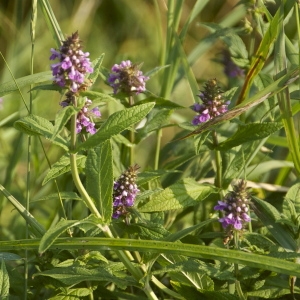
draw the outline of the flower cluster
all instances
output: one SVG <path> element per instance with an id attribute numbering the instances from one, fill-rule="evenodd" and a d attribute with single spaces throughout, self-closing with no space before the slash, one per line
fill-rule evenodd
<path id="1" fill-rule="evenodd" d="M 149 78 L 149 77 L 143 75 L 143 73 L 140 69 L 141 65 L 134 64 L 129 60 L 125 60 L 127 61 L 122 61 L 119 65 L 115 64 L 111 69 L 112 73 L 109 74 L 108 82 L 113 89 L 115 95 L 119 91 L 123 92 L 129 95 L 134 93 L 138 94 L 146 90 L 145 83 Z"/>
<path id="2" fill-rule="evenodd" d="M 232 78 L 241 77 L 245 75 L 244 72 L 245 71 L 235 64 L 231 58 L 230 53 L 229 51 L 224 51 L 223 53 L 222 62 L 224 66 L 224 72 L 228 77 Z"/>
<path id="3" fill-rule="evenodd" d="M 137 171 L 139 168 L 138 164 L 133 166 L 130 166 L 127 170 L 122 173 L 118 180 L 114 182 L 113 195 L 113 208 L 114 212 L 112 217 L 117 219 L 121 216 L 125 216 L 128 214 L 127 207 L 131 207 L 134 205 L 134 201 L 136 197 L 139 190 L 136 184 Z"/>
<path id="4" fill-rule="evenodd" d="M 223 97 L 222 92 L 217 84 L 217 79 L 212 79 L 207 81 L 205 85 L 204 90 L 200 92 L 199 96 L 203 103 L 195 103 L 192 107 L 193 110 L 199 114 L 193 118 L 192 125 L 198 125 L 228 111 L 228 106 L 230 103 L 230 101 L 226 101 Z"/>
<path id="5" fill-rule="evenodd" d="M 218 201 L 218 205 L 214 207 L 215 210 L 219 210 L 224 212 L 224 217 L 220 218 L 219 221 L 222 224 L 223 228 L 227 228 L 229 225 L 229 229 L 241 230 L 245 222 L 250 222 L 251 220 L 250 216 L 248 215 L 249 209 L 250 196 L 247 190 L 245 181 L 241 180 L 235 185 L 233 185 L 233 191 L 229 192 L 225 197 L 223 201 Z"/>
<path id="6" fill-rule="evenodd" d="M 50 60 L 59 59 L 59 62 L 51 65 L 52 73 L 54 77 L 54 82 L 60 86 L 68 89 L 74 93 L 76 93 L 81 90 L 85 90 L 91 83 L 85 81 L 85 75 L 88 73 L 92 73 L 93 71 L 90 60 L 88 57 L 90 53 L 82 51 L 81 41 L 79 39 L 78 32 L 76 32 L 65 40 L 59 50 L 51 49 L 51 53 Z"/>
<path id="7" fill-rule="evenodd" d="M 92 104 L 92 100 L 86 98 L 85 104 L 84 105 L 77 115 L 76 126 L 76 133 L 80 133 L 84 127 L 85 129 L 85 130 L 91 134 L 95 134 L 96 132 L 95 125 L 96 124 L 91 121 L 90 117 L 101 117 L 101 114 L 98 107 L 96 107 L 90 110 L 87 108 Z"/>

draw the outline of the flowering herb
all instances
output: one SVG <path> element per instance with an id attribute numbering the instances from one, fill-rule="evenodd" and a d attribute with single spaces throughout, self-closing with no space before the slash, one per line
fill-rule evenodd
<path id="1" fill-rule="evenodd" d="M 79 39 L 78 32 L 76 32 L 65 40 L 59 50 L 51 49 L 51 53 L 50 60 L 59 59 L 59 62 L 51 65 L 52 73 L 54 77 L 54 82 L 60 86 L 66 88 L 74 93 L 81 91 L 79 90 L 84 90 L 92 84 L 84 79 L 87 73 L 92 73 L 93 71 L 89 57 L 89 53 L 82 51 L 81 41 Z"/>
<path id="2" fill-rule="evenodd" d="M 198 125 L 214 118 L 228 111 L 228 106 L 230 103 L 230 101 L 226 101 L 223 97 L 222 92 L 217 84 L 217 79 L 212 79 L 207 81 L 205 85 L 204 90 L 200 92 L 199 96 L 203 103 L 195 103 L 192 107 L 193 110 L 199 114 L 193 118 L 192 125 Z"/>
<path id="3" fill-rule="evenodd" d="M 220 218 L 219 221 L 222 224 L 223 228 L 226 228 L 230 230 L 241 230 L 246 222 L 250 222 L 251 220 L 250 216 L 248 215 L 249 209 L 250 196 L 246 188 L 246 183 L 243 179 L 233 186 L 233 191 L 229 192 L 225 197 L 223 201 L 218 201 L 218 205 L 214 207 L 215 210 L 224 211 L 224 217 Z"/>
<path id="4" fill-rule="evenodd" d="M 50 60 L 59 59 L 59 62 L 51 65 L 52 73 L 54 77 L 54 82 L 64 88 L 68 89 L 68 91 L 65 95 L 66 99 L 60 102 L 60 106 L 65 107 L 73 104 L 75 100 L 75 96 L 81 91 L 87 90 L 85 89 L 92 84 L 85 79 L 86 74 L 93 72 L 88 52 L 83 53 L 80 39 L 77 31 L 65 40 L 59 50 L 51 49 L 51 53 Z M 76 126 L 76 132 L 79 133 L 84 129 L 91 134 L 96 133 L 95 124 L 91 121 L 91 117 L 99 117 L 102 115 L 97 107 L 90 110 L 87 108 L 92 104 L 91 100 L 86 98 L 84 105 L 77 115 Z"/>
<path id="5" fill-rule="evenodd" d="M 115 64 L 111 69 L 112 73 L 109 74 L 108 82 L 113 89 L 115 95 L 120 91 L 126 93 L 130 95 L 134 93 L 138 94 L 146 90 L 145 83 L 149 78 L 149 77 L 143 75 L 143 71 L 140 71 L 141 64 L 134 64 L 129 60 L 125 60 L 127 61 L 122 61 L 119 65 Z"/>
<path id="6" fill-rule="evenodd" d="M 117 219 L 121 216 L 127 216 L 128 214 L 127 207 L 133 207 L 135 199 L 139 191 L 139 190 L 136 184 L 137 171 L 139 168 L 138 164 L 133 166 L 130 166 L 127 170 L 123 172 L 119 178 L 114 182 L 113 195 L 113 208 L 114 212 L 112 217 Z"/>

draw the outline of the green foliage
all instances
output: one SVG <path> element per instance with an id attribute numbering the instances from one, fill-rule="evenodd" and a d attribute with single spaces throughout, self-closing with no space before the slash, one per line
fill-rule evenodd
<path id="1" fill-rule="evenodd" d="M 297 298 L 300 256 L 299 252 L 300 242 L 300 157 L 298 128 L 299 94 L 299 9 L 295 1 L 189 1 L 92 1 L 86 4 L 69 1 L 36 0 L 31 2 L 17 1 L 0 5 L 2 23 L 0 39 L 3 46 L 1 71 L 0 102 L 1 186 L 0 251 L 0 299 L 154 299 L 270 299 Z M 72 68 L 65 59 L 63 68 L 56 74 L 56 62 L 46 61 L 50 48 L 69 53 L 66 49 L 59 49 L 68 35 L 78 30 L 83 53 L 89 52 L 93 71 L 77 82 L 72 91 L 63 86 L 64 80 L 72 80 L 73 71 L 83 72 L 84 66 L 75 61 L 81 47 L 71 54 Z M 217 95 L 208 95 L 211 105 L 209 115 L 192 105 L 202 101 L 205 83 L 214 77 L 220 87 Z M 128 85 L 128 90 L 114 94 L 111 85 L 110 70 L 126 60 L 132 61 L 133 67 L 123 68 L 116 83 Z M 230 102 L 229 111 L 214 115 L 223 99 Z M 191 122 L 194 116 L 202 113 L 209 119 L 195 127 Z M 96 126 L 94 135 L 87 130 L 76 131 L 77 124 Z M 138 92 L 143 80 L 139 72 L 148 77 L 145 91 Z M 82 106 L 85 98 L 92 100 L 91 111 Z M 59 74 L 61 86 L 50 82 Z M 58 103 L 68 99 L 68 106 L 61 108 Z M 101 118 L 94 112 L 99 106 Z M 252 219 L 248 223 L 243 211 Z M 242 229 L 236 225 L 242 219 Z M 121 178 L 119 187 L 114 181 Z M 51 63 L 54 72 L 48 71 Z"/>
<path id="2" fill-rule="evenodd" d="M 0 278 L 0 295 L 1 299 L 8 299 L 9 293 L 9 289 L 10 285 L 9 280 L 9 278 L 5 265 L 3 257 L 1 260 Z"/>
<path id="3" fill-rule="evenodd" d="M 203 184 L 203 185 L 198 184 L 190 178 L 185 179 L 167 188 L 161 192 L 153 196 L 151 200 L 145 204 L 139 207 L 139 211 L 144 212 L 163 211 L 167 211 L 173 209 L 179 209 L 184 208 L 190 206 L 195 206 L 199 201 L 203 201 L 212 194 L 218 191 L 214 186 L 208 185 Z"/>
<path id="4" fill-rule="evenodd" d="M 86 187 L 89 194 L 94 200 L 99 211 L 105 222 L 109 224 L 111 219 L 112 213 L 112 201 L 113 179 L 113 169 L 112 152 L 110 140 L 107 140 L 99 146 L 89 150 L 86 161 L 86 167 L 85 167 L 87 179 L 86 180 Z"/>

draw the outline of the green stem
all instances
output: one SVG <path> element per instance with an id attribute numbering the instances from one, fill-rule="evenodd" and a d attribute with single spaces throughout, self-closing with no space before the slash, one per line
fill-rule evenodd
<path id="1" fill-rule="evenodd" d="M 76 161 L 76 153 L 74 153 L 76 148 L 76 137 L 77 139 L 76 130 L 76 122 L 77 116 L 76 114 L 71 117 L 71 132 L 70 159 L 71 171 L 74 183 L 78 191 L 82 197 L 85 203 L 92 213 L 96 215 L 98 218 L 102 218 L 94 203 L 88 194 L 81 181 L 78 172 Z M 117 256 L 127 269 L 133 276 L 138 282 L 144 277 L 143 273 L 140 268 L 135 268 L 131 261 L 132 256 L 131 256 L 130 252 L 126 251 L 116 251 Z M 98 225 L 101 229 L 105 235 L 107 237 L 111 238 L 115 238 L 115 236 L 107 225 Z M 149 299 L 157 300 L 157 298 L 149 285 L 145 285 L 144 290 Z M 77 102 L 74 98 L 74 106 L 77 106 Z"/>
<path id="2" fill-rule="evenodd" d="M 132 127 L 130 131 L 130 143 L 132 144 L 130 148 L 130 164 L 131 166 L 134 165 L 135 161 L 135 149 L 134 145 L 135 141 L 135 129 L 133 124 Z M 133 106 L 134 102 L 133 95 L 129 96 L 129 105 L 132 106 Z"/>
<path id="3" fill-rule="evenodd" d="M 154 170 L 157 170 L 159 166 L 160 150 L 161 144 L 162 132 L 162 128 L 160 128 L 157 130 L 156 139 L 156 144 L 155 157 L 154 166 Z"/>
<path id="4" fill-rule="evenodd" d="M 235 283 L 235 287 L 238 295 L 241 300 L 246 300 L 246 299 L 243 293 L 240 285 L 240 281 L 237 279 L 236 278 Z M 237 251 L 238 250 L 240 249 L 239 234 L 239 233 L 236 229 L 234 232 L 234 247 Z M 238 278 L 239 273 L 238 264 L 234 264 L 235 276 L 237 278 Z"/>
<path id="5" fill-rule="evenodd" d="M 215 155 L 216 171 L 215 186 L 221 188 L 222 186 L 222 161 L 220 151 L 216 150 L 215 151 Z M 217 134 L 215 130 L 213 130 L 212 133 L 213 143 L 215 147 L 219 145 L 218 144 Z"/>

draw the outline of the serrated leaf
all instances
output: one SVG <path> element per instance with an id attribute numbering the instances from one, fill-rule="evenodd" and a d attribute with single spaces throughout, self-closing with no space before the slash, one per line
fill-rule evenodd
<path id="1" fill-rule="evenodd" d="M 66 200 L 82 200 L 82 198 L 78 196 L 78 194 L 74 192 L 60 192 L 59 194 L 61 198 L 61 199 Z M 51 202 L 53 201 L 57 201 L 59 197 L 57 192 L 46 196 L 44 196 L 35 200 L 30 201 L 30 203 L 32 203 L 42 201 L 47 201 Z"/>
<path id="2" fill-rule="evenodd" d="M 51 122 L 41 117 L 34 115 L 30 115 L 28 116 L 23 118 L 19 120 L 14 123 L 14 127 L 24 133 L 30 135 L 38 136 L 42 136 L 50 140 L 52 136 L 54 131 L 54 127 Z M 51 142 L 63 148 L 64 150 L 68 150 L 68 145 L 67 143 L 61 136 L 57 135 Z"/>
<path id="3" fill-rule="evenodd" d="M 64 155 L 54 164 L 53 164 L 51 168 L 45 177 L 43 181 L 42 185 L 44 185 L 51 180 L 65 173 L 70 171 L 71 167 L 70 166 L 70 159 L 68 155 Z M 86 158 L 84 155 L 77 155 L 76 158 L 77 166 L 80 167 L 84 167 L 85 162 Z"/>
<path id="4" fill-rule="evenodd" d="M 6 299 L 7 296 L 8 298 L 9 292 L 9 286 L 10 288 L 9 277 L 8 272 L 7 272 L 5 264 L 4 259 L 1 259 L 0 277 L 0 298 L 2 299 Z"/>
<path id="5" fill-rule="evenodd" d="M 96 133 L 88 138 L 87 141 L 79 145 L 78 149 L 86 149 L 93 148 L 97 146 L 101 143 L 107 140 L 123 131 L 127 129 L 131 126 L 140 121 L 148 114 L 153 107 L 155 103 L 147 103 L 143 104 L 119 111 L 111 115 L 107 120 Z"/>
<path id="6" fill-rule="evenodd" d="M 272 235 L 275 240 L 284 248 L 288 251 L 297 251 L 297 244 L 290 233 L 285 225 L 278 222 L 281 218 L 280 214 L 274 206 L 265 201 L 263 201 L 256 197 L 252 196 L 252 201 L 254 202 L 254 206 L 252 203 L 252 207 L 255 213 L 261 221 L 267 228 Z"/>
<path id="7" fill-rule="evenodd" d="M 67 106 L 57 112 L 55 119 L 55 123 L 52 135 L 51 140 L 54 140 L 70 119 L 71 117 L 80 111 L 80 109 L 73 106 Z"/>
<path id="8" fill-rule="evenodd" d="M 45 72 L 37 73 L 35 74 L 16 79 L 16 81 L 20 89 L 30 85 L 34 84 L 51 80 L 53 76 L 51 71 L 47 71 Z M 8 94 L 18 90 L 14 80 L 11 80 L 0 85 L 0 97 Z"/>
<path id="9" fill-rule="evenodd" d="M 82 267 L 77 267 L 71 266 L 73 267 L 60 268 L 56 268 L 42 272 L 34 274 L 34 277 L 39 276 L 48 276 L 54 278 L 58 280 L 66 285 L 71 286 L 79 283 L 83 281 L 94 281 L 98 282 L 100 281 L 109 282 L 113 282 L 121 288 L 125 288 L 129 285 L 136 283 L 128 277 L 124 278 L 125 277 L 121 278 L 114 276 L 104 268 L 89 269 Z"/>
<path id="10" fill-rule="evenodd" d="M 124 223 L 119 224 L 119 228 L 120 227 L 126 232 L 130 234 L 135 234 L 139 238 L 144 239 L 159 240 L 168 235 L 169 235 L 169 233 L 165 228 L 163 225 L 155 223 L 147 222 L 149 223 L 140 223 L 130 224 L 130 226 L 129 226 Z"/>
<path id="11" fill-rule="evenodd" d="M 84 299 L 81 297 L 85 297 L 90 295 L 94 292 L 90 289 L 86 288 L 77 288 L 75 289 L 69 289 L 61 292 L 57 295 L 53 297 L 52 297 L 48 300 L 77 300 Z"/>
<path id="12" fill-rule="evenodd" d="M 252 123 L 244 125 L 239 127 L 236 133 L 225 141 L 220 143 L 217 148 L 219 150 L 225 151 L 242 144 L 248 142 L 265 138 L 282 128 L 283 126 L 281 122 L 267 122 L 263 123 Z"/>
<path id="13" fill-rule="evenodd" d="M 151 200 L 144 205 L 139 207 L 139 211 L 143 212 L 164 211 L 183 208 L 196 205 L 201 201 L 207 198 L 210 194 L 219 192 L 214 186 L 210 185 L 203 184 L 199 184 L 191 178 L 187 178 L 172 185 L 164 190 L 160 193 L 152 197 Z"/>
<path id="14" fill-rule="evenodd" d="M 113 180 L 113 169 L 112 150 L 110 140 L 107 140 L 99 146 L 95 148 L 89 150 L 86 161 L 86 187 L 89 194 L 95 202 L 97 208 L 103 218 L 104 222 L 110 223 L 112 214 L 112 202 Z"/>

